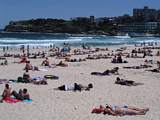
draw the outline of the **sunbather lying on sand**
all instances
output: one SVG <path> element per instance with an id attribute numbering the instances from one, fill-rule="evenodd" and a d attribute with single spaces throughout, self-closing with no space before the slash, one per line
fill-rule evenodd
<path id="1" fill-rule="evenodd" d="M 39 85 L 47 85 L 48 84 L 46 78 L 40 77 L 36 77 L 34 78 L 33 78 L 31 82 L 34 84 Z"/>
<path id="2" fill-rule="evenodd" d="M 125 105 L 121 106 L 113 105 L 108 105 L 108 103 L 105 107 L 101 105 L 100 106 L 99 108 L 96 108 L 92 110 L 92 113 L 101 113 L 115 116 L 119 116 L 130 115 L 144 115 L 148 112 L 146 111 L 149 111 L 149 108 L 140 108 L 132 106 Z"/>
<path id="3" fill-rule="evenodd" d="M 104 54 L 105 55 L 99 54 L 97 55 L 87 55 L 89 56 L 85 58 L 88 59 L 106 59 L 111 58 L 107 53 L 106 55 Z"/>
<path id="4" fill-rule="evenodd" d="M 115 83 L 116 84 L 124 85 L 129 86 L 144 85 L 141 83 L 135 83 L 135 81 L 129 80 L 119 79 L 121 78 L 117 77 Z"/>
<path id="5" fill-rule="evenodd" d="M 32 80 L 29 73 L 28 69 L 26 69 L 23 75 L 22 79 L 18 79 L 18 82 L 29 83 L 32 81 Z"/>
<path id="6" fill-rule="evenodd" d="M 86 59 L 80 59 L 82 58 L 78 59 L 74 59 L 66 58 L 65 61 L 70 62 L 79 62 L 86 61 Z"/>
<path id="7" fill-rule="evenodd" d="M 120 74 L 118 72 L 119 68 L 117 67 L 114 68 L 110 70 L 107 70 L 102 73 L 100 72 L 92 72 L 91 75 L 96 75 L 103 76 L 112 74 L 116 75 Z"/>
<path id="8" fill-rule="evenodd" d="M 138 56 L 137 53 L 133 54 L 132 52 L 131 56 L 129 53 L 126 57 L 127 58 L 145 58 L 142 56 Z"/>
<path id="9" fill-rule="evenodd" d="M 92 87 L 93 89 L 93 87 L 92 83 L 88 84 L 88 86 L 84 86 L 80 84 L 75 83 L 73 84 L 67 85 L 63 85 L 57 88 L 54 89 L 56 90 L 69 91 L 77 91 L 86 90 L 90 90 Z"/>
<path id="10" fill-rule="evenodd" d="M 147 71 L 152 71 L 150 72 L 160 73 L 160 69 L 156 68 L 158 69 L 146 70 Z"/>
<path id="11" fill-rule="evenodd" d="M 122 68 L 129 69 L 141 69 L 153 67 L 150 65 L 144 65 L 146 64 L 138 66 L 132 66 L 124 67 Z"/>
<path id="12" fill-rule="evenodd" d="M 61 60 L 57 65 L 56 63 L 56 66 L 67 67 L 68 67 L 68 64 L 67 63 L 63 63 Z"/>
<path id="13" fill-rule="evenodd" d="M 28 70 L 26 70 L 26 71 L 23 75 L 23 77 L 18 77 L 18 78 L 17 82 L 26 83 L 31 83 L 39 85 L 41 84 L 42 85 L 46 85 L 47 83 L 46 78 L 41 77 L 37 77 L 31 78 L 28 72 Z"/>
<path id="14" fill-rule="evenodd" d="M 55 66 L 51 66 L 54 64 L 51 65 L 49 60 L 47 56 L 46 58 L 42 63 L 42 64 L 40 65 L 45 66 L 49 68 L 55 68 Z"/>

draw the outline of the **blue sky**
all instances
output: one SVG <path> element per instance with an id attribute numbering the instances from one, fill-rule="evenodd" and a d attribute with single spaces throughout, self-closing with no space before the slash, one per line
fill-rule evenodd
<path id="1" fill-rule="evenodd" d="M 135 8 L 141 8 L 146 5 L 152 8 L 160 9 L 160 0 L 0 0 L 0 28 L 2 28 L 12 20 L 22 20 L 36 18 L 59 18 L 70 19 L 71 17 L 84 16 L 88 16 L 93 15 L 97 17 L 110 16 L 117 16 L 122 15 L 126 13 L 132 15 L 132 9 Z"/>

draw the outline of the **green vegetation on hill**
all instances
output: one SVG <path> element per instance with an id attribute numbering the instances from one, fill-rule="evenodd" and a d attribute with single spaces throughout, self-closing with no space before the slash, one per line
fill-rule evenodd
<path id="1" fill-rule="evenodd" d="M 99 22 L 98 24 L 95 22 L 90 20 L 90 18 L 82 17 L 84 18 L 79 18 L 66 21 L 67 20 L 59 19 L 35 19 L 19 21 L 12 21 L 5 27 L 4 31 L 9 32 L 34 32 L 51 33 L 66 33 L 81 34 L 85 33 L 86 34 L 106 34 L 111 33 L 111 34 L 116 32 L 115 26 L 107 21 Z"/>

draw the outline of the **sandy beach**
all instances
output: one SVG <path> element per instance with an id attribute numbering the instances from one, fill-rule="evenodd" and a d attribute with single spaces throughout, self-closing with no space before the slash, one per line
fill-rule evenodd
<path id="1" fill-rule="evenodd" d="M 146 58 L 127 58 L 124 56 L 122 56 L 123 60 L 129 61 L 128 63 L 116 64 L 111 63 L 111 59 L 98 59 L 94 60 L 86 59 L 86 61 L 78 62 L 65 62 L 70 66 L 66 67 L 62 67 L 58 66 L 54 68 L 47 68 L 40 65 L 44 59 L 29 59 L 32 65 L 37 66 L 41 69 L 47 69 L 47 71 L 29 71 L 30 77 L 42 77 L 45 75 L 55 75 L 60 78 L 57 80 L 47 80 L 48 85 L 36 85 L 29 83 L 10 83 L 12 90 L 17 90 L 27 88 L 31 98 L 33 101 L 30 103 L 20 102 L 11 104 L 4 102 L 0 104 L 0 119 L 3 120 L 118 120 L 160 120 L 160 79 L 160 73 L 145 71 L 147 69 L 124 69 L 123 66 L 134 66 L 138 65 L 143 64 L 146 59 L 153 61 L 152 68 L 146 68 L 149 69 L 157 68 L 156 61 L 160 60 L 160 56 L 156 56 L 157 49 L 153 49 L 153 56 L 146 56 Z M 130 105 L 140 107 L 149 107 L 150 110 L 144 115 L 128 116 L 130 115 L 122 116 L 115 116 L 99 114 L 92 114 L 91 112 L 93 108 L 98 107 L 105 104 Z M 24 71 L 25 64 L 12 63 L 20 60 L 19 58 L 7 57 L 8 65 L 0 65 L 0 72 L 1 74 L 0 79 L 17 79 L 18 77 L 23 75 Z M 92 83 L 94 88 L 89 91 L 74 92 L 72 91 L 59 91 L 53 89 L 65 84 L 70 84 L 76 82 L 85 85 Z M 102 72 L 107 69 L 111 69 L 114 67 L 119 67 L 119 75 L 97 76 L 91 75 L 91 72 Z M 129 80 L 133 80 L 138 83 L 142 83 L 145 85 L 133 86 L 129 86 L 119 85 L 115 84 L 116 77 L 123 78 Z M 93 54 L 104 54 L 111 53 L 111 51 L 119 48 L 123 46 L 110 46 L 108 51 L 100 51 Z M 56 59 L 56 57 L 49 57 L 50 63 L 52 64 L 56 64 L 62 59 Z M 88 54 L 84 55 L 72 55 L 71 58 L 86 58 Z M 122 52 L 130 52 L 135 46 L 125 46 L 128 48 Z M 19 51 L 15 50 L 11 50 L 6 53 L 18 53 Z M 5 84 L 1 84 L 0 89 L 2 94 Z M 39 50 L 29 50 L 32 52 Z M 143 56 L 143 54 L 138 54 L 139 56 Z M 3 53 L 1 50 L 1 56 Z"/>

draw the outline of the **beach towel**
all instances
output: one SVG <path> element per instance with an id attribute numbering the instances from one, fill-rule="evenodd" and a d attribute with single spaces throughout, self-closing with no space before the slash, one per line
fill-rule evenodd
<path id="1" fill-rule="evenodd" d="M 17 100 L 17 99 L 10 97 L 8 97 L 4 99 L 5 102 L 10 103 L 14 103 L 21 102 L 21 100 Z"/>
<path id="2" fill-rule="evenodd" d="M 10 82 L 6 79 L 0 79 L 0 84 L 5 84 Z"/>
<path id="3" fill-rule="evenodd" d="M 32 80 L 37 81 L 41 81 L 45 79 L 42 77 L 33 77 Z"/>
<path id="4" fill-rule="evenodd" d="M 33 101 L 32 99 L 26 100 L 19 100 L 13 97 L 8 97 L 3 100 L 7 103 L 13 103 L 22 102 L 29 103 Z"/>
<path id="5" fill-rule="evenodd" d="M 39 69 L 40 71 L 47 72 L 49 70 L 45 69 Z"/>
<path id="6" fill-rule="evenodd" d="M 105 111 L 100 108 L 93 108 L 91 113 L 95 113 L 99 114 L 104 112 Z"/>
<path id="7" fill-rule="evenodd" d="M 24 100 L 22 101 L 26 103 L 30 103 L 34 100 L 30 99 L 28 100 Z"/>
<path id="8" fill-rule="evenodd" d="M 9 83 L 17 83 L 17 80 L 11 79 L 10 78 Z"/>

